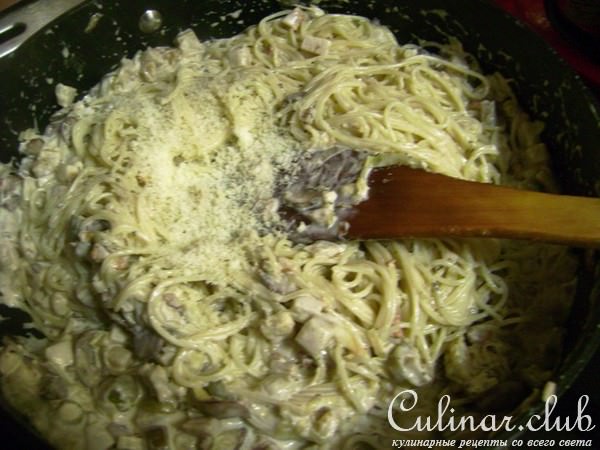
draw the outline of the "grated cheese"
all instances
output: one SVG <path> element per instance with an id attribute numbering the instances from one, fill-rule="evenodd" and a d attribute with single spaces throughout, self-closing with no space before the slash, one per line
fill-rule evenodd
<path id="1" fill-rule="evenodd" d="M 144 222 L 153 232 L 162 244 L 171 248 L 167 256 L 173 266 L 180 264 L 214 284 L 226 280 L 228 271 L 245 265 L 245 249 L 258 245 L 258 232 L 275 219 L 257 205 L 257 199 L 272 200 L 278 170 L 290 165 L 298 144 L 273 121 L 268 100 L 255 94 L 252 80 L 242 80 L 226 87 L 218 80 L 207 81 L 195 78 L 178 88 L 184 90 L 167 106 L 142 96 L 131 99 L 121 105 L 121 115 L 135 116 L 138 128 L 137 139 L 131 146 L 131 158 L 127 172 L 140 186 L 139 195 L 129 197 L 131 211 L 144 211 Z"/>

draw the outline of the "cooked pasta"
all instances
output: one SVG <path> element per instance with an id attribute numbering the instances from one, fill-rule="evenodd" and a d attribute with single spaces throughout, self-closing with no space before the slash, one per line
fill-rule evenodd
<path id="1" fill-rule="evenodd" d="M 340 192 L 321 186 L 323 203 L 334 206 L 340 194 L 362 199 L 369 167 L 400 163 L 464 179 L 543 190 L 554 190 L 544 145 L 540 141 L 541 126 L 520 110 L 507 81 L 500 74 L 484 75 L 458 42 L 399 45 L 390 30 L 363 17 L 327 14 L 313 7 L 278 12 L 233 38 L 200 42 L 191 30 L 180 35 L 174 48 L 149 48 L 126 60 L 77 102 L 72 88 L 58 85 L 60 108 L 45 131 L 28 130 L 21 135 L 23 160 L 2 167 L 2 267 L 0 283 L 3 303 L 26 311 L 43 337 L 13 337 L 2 344 L 0 368 L 3 395 L 56 447 L 67 449 L 136 449 L 379 448 L 398 434 L 387 421 L 388 405 L 399 391 L 412 387 L 422 396 L 414 415 L 433 413 L 439 395 L 449 393 L 461 414 L 486 412 L 479 405 L 514 398 L 507 411 L 536 392 L 550 377 L 560 349 L 563 323 L 569 308 L 575 282 L 575 260 L 565 247 L 490 239 L 433 239 L 386 241 L 295 241 L 279 213 L 279 197 L 299 175 L 298 162 L 316 152 L 333 148 L 363 151 L 358 180 L 339 183 Z"/>

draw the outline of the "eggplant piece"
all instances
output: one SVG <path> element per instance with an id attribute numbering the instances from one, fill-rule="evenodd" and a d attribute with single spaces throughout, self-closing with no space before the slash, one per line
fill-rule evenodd
<path id="1" fill-rule="evenodd" d="M 171 446 L 170 445 L 168 430 L 166 427 L 154 427 L 146 431 L 145 435 L 145 439 L 147 446 L 148 450 L 170 450 Z"/>
<path id="2" fill-rule="evenodd" d="M 74 350 L 74 364 L 75 370 L 81 382 L 88 387 L 93 387 L 97 385 L 102 381 L 104 374 L 101 352 L 101 341 L 104 336 L 104 332 L 92 330 L 84 333 L 79 337 L 75 343 Z"/>
<path id="3" fill-rule="evenodd" d="M 248 433 L 246 429 L 242 428 L 240 429 L 228 430 L 218 434 L 214 439 L 211 450 L 238 450 L 241 448 Z"/>
<path id="4" fill-rule="evenodd" d="M 139 328 L 133 331 L 133 350 L 136 357 L 142 361 L 154 361 L 158 356 L 165 341 L 154 330 L 147 328 Z"/>
<path id="5" fill-rule="evenodd" d="M 129 411 L 139 402 L 143 395 L 143 391 L 141 386 L 132 375 L 121 375 L 116 377 L 112 377 L 104 381 L 100 387 L 100 400 L 103 406 L 122 412 Z"/>
<path id="6" fill-rule="evenodd" d="M 279 175 L 282 181 L 278 187 L 276 194 L 280 204 L 279 213 L 286 223 L 285 227 L 291 240 L 302 243 L 308 243 L 321 239 L 329 240 L 343 235 L 347 225 L 345 221 L 351 213 L 351 208 L 356 202 L 356 193 L 355 184 L 358 180 L 363 169 L 367 156 L 367 152 L 338 146 L 323 150 L 309 151 L 297 164 L 298 169 L 292 173 Z"/>
<path id="7" fill-rule="evenodd" d="M 237 450 L 243 445 L 248 433 L 245 428 L 238 428 L 232 429 L 222 426 L 218 420 L 214 418 L 194 418 L 183 423 L 180 427 L 180 430 L 198 437 L 197 448 L 209 450 Z"/>
<path id="8" fill-rule="evenodd" d="M 249 417 L 249 412 L 247 408 L 237 401 L 223 400 L 207 400 L 203 401 L 198 401 L 194 403 L 196 409 L 207 416 L 213 417 L 218 419 L 239 418 L 245 418 Z"/>

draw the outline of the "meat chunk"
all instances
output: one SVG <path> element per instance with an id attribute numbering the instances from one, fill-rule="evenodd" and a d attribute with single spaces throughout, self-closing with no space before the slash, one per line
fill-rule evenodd
<path id="1" fill-rule="evenodd" d="M 306 36 L 303 40 L 301 44 L 301 49 L 306 51 L 317 55 L 322 56 L 327 54 L 331 45 L 331 41 L 327 39 L 311 36 Z"/>
<path id="2" fill-rule="evenodd" d="M 318 357 L 328 346 L 333 336 L 332 327 L 327 321 L 317 317 L 313 317 L 305 323 L 296 336 L 295 341 L 299 344 L 313 357 Z"/>

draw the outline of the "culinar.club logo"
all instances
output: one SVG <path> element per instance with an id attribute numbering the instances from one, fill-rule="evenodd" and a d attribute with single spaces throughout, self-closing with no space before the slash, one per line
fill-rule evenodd
<path id="1" fill-rule="evenodd" d="M 560 416 L 555 413 L 558 400 L 556 395 L 549 395 L 545 400 L 543 411 L 539 414 L 531 415 L 525 423 L 515 424 L 515 418 L 511 416 L 501 416 L 490 414 L 480 417 L 468 415 L 455 415 L 455 410 L 451 405 L 451 397 L 447 395 L 440 396 L 434 416 L 415 416 L 413 422 L 399 424 L 397 420 L 398 415 L 410 413 L 417 408 L 419 400 L 417 392 L 413 390 L 403 390 L 396 395 L 389 404 L 387 415 L 390 426 L 400 434 L 407 433 L 413 435 L 419 432 L 427 434 L 452 433 L 482 432 L 487 433 L 510 432 L 517 433 L 526 431 L 539 433 L 540 438 L 522 439 L 518 437 L 510 439 L 432 439 L 400 438 L 391 441 L 391 448 L 427 448 L 431 449 L 444 448 L 478 449 L 487 448 L 549 448 L 580 447 L 595 448 L 591 435 L 584 434 L 595 429 L 592 417 L 585 412 L 590 400 L 588 395 L 580 396 L 574 408 L 574 413 L 569 416 Z M 565 433 L 565 439 L 560 438 L 560 432 Z M 579 432 L 577 438 L 573 438 L 573 432 Z M 548 433 L 552 433 L 552 438 L 544 438 Z"/>

